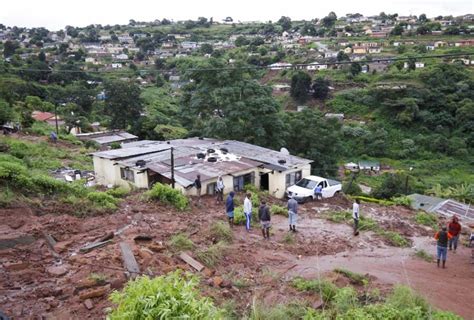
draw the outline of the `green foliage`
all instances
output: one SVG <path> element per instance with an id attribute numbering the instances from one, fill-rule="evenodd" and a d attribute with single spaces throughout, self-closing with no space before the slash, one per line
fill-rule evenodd
<path id="1" fill-rule="evenodd" d="M 307 310 L 307 306 L 303 303 L 297 301 L 291 302 L 287 304 L 279 304 L 269 307 L 263 304 L 258 302 L 254 299 L 249 320 L 278 320 L 297 319 L 301 319 L 305 314 Z"/>
<path id="2" fill-rule="evenodd" d="M 421 211 L 418 211 L 415 217 L 415 221 L 420 224 L 431 227 L 432 228 L 437 228 L 438 224 L 438 219 L 436 215 L 434 214 L 429 213 Z"/>
<path id="3" fill-rule="evenodd" d="M 404 194 L 408 194 L 410 191 L 409 183 L 408 185 L 406 180 L 410 178 L 404 174 L 395 173 L 383 174 L 384 179 L 380 187 L 376 188 L 371 193 L 377 198 L 389 199 L 393 197 L 397 197 Z"/>
<path id="4" fill-rule="evenodd" d="M 107 81 L 104 85 L 105 94 L 108 98 L 106 102 L 107 106 L 106 110 L 111 117 L 110 127 L 114 129 L 126 129 L 129 125 L 133 126 L 137 123 L 143 108 L 142 102 L 140 98 L 140 88 L 133 83 L 128 83 L 121 81 Z"/>
<path id="5" fill-rule="evenodd" d="M 13 192 L 8 188 L 0 188 L 0 208 L 5 208 L 11 205 L 13 202 L 15 198 L 15 196 Z"/>
<path id="6" fill-rule="evenodd" d="M 318 279 L 311 280 L 307 280 L 298 276 L 297 278 L 293 279 L 292 284 L 297 290 L 304 291 L 310 291 L 319 294 L 325 303 L 332 301 L 336 295 L 338 288 L 332 283 L 326 280 L 316 280 Z"/>
<path id="7" fill-rule="evenodd" d="M 355 308 L 359 305 L 357 297 L 357 293 L 354 288 L 350 287 L 343 287 L 345 288 L 338 289 L 334 297 L 333 302 L 333 307 L 336 312 L 340 314 L 343 314 L 350 310 Z"/>
<path id="8" fill-rule="evenodd" d="M 291 79 L 291 86 L 290 93 L 291 97 L 297 101 L 297 102 L 302 103 L 306 102 L 308 98 L 308 93 L 310 89 L 311 85 L 311 77 L 305 72 L 299 71 L 293 75 Z"/>
<path id="9" fill-rule="evenodd" d="M 375 203 L 380 205 L 389 206 L 394 205 L 395 203 L 394 201 L 379 199 L 374 198 L 365 196 L 355 196 L 352 198 L 360 200 L 362 202 Z"/>
<path id="10" fill-rule="evenodd" d="M 290 233 L 286 233 L 283 237 L 282 242 L 286 244 L 291 245 L 295 243 L 295 239 L 294 235 Z"/>
<path id="11" fill-rule="evenodd" d="M 197 288 L 199 282 L 197 277 L 188 274 L 184 274 L 179 270 L 163 276 L 152 278 L 143 276 L 128 282 L 126 286 L 121 292 L 115 291 L 110 295 L 110 299 L 116 306 L 109 315 L 111 320 L 126 319 L 142 319 L 146 320 L 165 319 L 222 319 L 221 311 L 214 306 L 210 299 L 201 297 Z"/>
<path id="12" fill-rule="evenodd" d="M 411 243 L 408 239 L 398 233 L 394 231 L 381 230 L 377 230 L 377 234 L 378 234 L 383 237 L 392 245 L 398 247 L 409 247 Z"/>
<path id="13" fill-rule="evenodd" d="M 225 242 L 221 241 L 208 247 L 204 249 L 197 251 L 196 254 L 197 258 L 204 264 L 209 267 L 214 267 L 221 259 L 225 254 L 226 252 L 226 246 Z"/>
<path id="14" fill-rule="evenodd" d="M 347 182 L 343 182 L 342 189 L 342 190 L 344 194 L 353 195 L 358 195 L 362 194 L 362 191 L 359 185 L 354 181 L 352 183 L 345 181 Z"/>
<path id="15" fill-rule="evenodd" d="M 241 225 L 245 225 L 246 221 L 246 218 L 243 210 L 243 206 L 237 206 L 239 207 L 235 207 L 234 214 L 234 224 Z"/>
<path id="16" fill-rule="evenodd" d="M 211 237 L 216 239 L 219 241 L 232 242 L 233 238 L 233 234 L 231 229 L 229 225 L 228 224 L 221 221 L 219 221 L 211 224 L 210 231 L 210 235 Z"/>
<path id="17" fill-rule="evenodd" d="M 337 212 L 330 212 L 325 215 L 327 220 L 338 223 L 345 223 L 350 224 L 353 220 L 351 212 L 347 211 L 341 211 Z M 359 220 L 359 231 L 375 231 L 379 229 L 379 227 L 377 223 L 374 219 L 360 215 Z"/>
<path id="18" fill-rule="evenodd" d="M 121 145 L 119 142 L 115 142 L 111 143 L 110 147 L 112 150 L 121 149 L 122 146 Z"/>
<path id="19" fill-rule="evenodd" d="M 426 252 L 425 250 L 421 249 L 420 250 L 416 250 L 414 255 L 419 258 L 428 262 L 433 262 L 434 259 L 432 255 Z"/>
<path id="20" fill-rule="evenodd" d="M 114 197 L 115 198 L 125 198 L 130 192 L 130 190 L 124 187 L 114 187 L 114 188 L 107 190 L 106 193 Z"/>
<path id="21" fill-rule="evenodd" d="M 169 245 L 173 251 L 178 252 L 176 251 L 190 250 L 194 248 L 194 244 L 193 241 L 189 239 L 187 235 L 186 235 L 182 233 L 175 235 L 171 237 Z"/>
<path id="22" fill-rule="evenodd" d="M 155 183 L 150 190 L 145 193 L 147 197 L 152 200 L 157 200 L 172 205 L 180 211 L 184 211 L 188 207 L 189 201 L 187 197 L 182 194 L 179 190 L 174 189 L 170 186 L 159 183 Z"/>
<path id="23" fill-rule="evenodd" d="M 344 275 L 346 277 L 351 280 L 352 283 L 358 285 L 365 285 L 367 282 L 368 284 L 368 277 L 364 275 L 357 273 L 351 271 L 346 269 L 340 268 L 336 268 L 335 270 L 334 268 L 334 272 Z"/>
<path id="24" fill-rule="evenodd" d="M 184 128 L 178 126 L 166 125 L 157 125 L 154 129 L 155 132 L 161 137 L 165 140 L 169 140 L 180 139 L 184 138 L 188 135 L 188 131 Z"/>
<path id="25" fill-rule="evenodd" d="M 395 205 L 401 205 L 410 208 L 412 203 L 412 199 L 406 196 L 401 196 L 399 197 L 395 197 L 390 200 L 393 201 Z"/>
<path id="26" fill-rule="evenodd" d="M 273 204 L 270 209 L 271 214 L 274 215 L 281 215 L 287 217 L 288 217 L 288 211 L 286 207 L 281 206 L 274 204 Z"/>
<path id="27" fill-rule="evenodd" d="M 117 209 L 117 204 L 118 206 L 119 201 L 111 195 L 108 194 L 104 192 L 91 192 L 87 194 L 87 199 L 94 203 L 95 204 L 100 208 L 102 209 L 113 210 Z"/>

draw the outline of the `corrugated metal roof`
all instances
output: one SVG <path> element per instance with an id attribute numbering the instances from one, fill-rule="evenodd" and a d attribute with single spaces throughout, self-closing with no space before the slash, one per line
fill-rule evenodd
<path id="1" fill-rule="evenodd" d="M 424 210 L 428 212 L 433 212 L 433 209 L 439 204 L 444 201 L 445 201 L 445 199 L 434 197 L 418 194 L 413 194 L 408 196 L 412 201 L 411 205 L 413 209 L 418 210 Z"/>
<path id="2" fill-rule="evenodd" d="M 408 196 L 412 201 L 411 208 L 418 210 L 423 210 L 431 213 L 435 213 L 443 215 L 449 217 L 456 215 L 462 219 L 466 219 L 474 222 L 474 208 L 469 205 L 455 201 L 451 199 L 445 199 L 418 194 L 413 194 Z"/>

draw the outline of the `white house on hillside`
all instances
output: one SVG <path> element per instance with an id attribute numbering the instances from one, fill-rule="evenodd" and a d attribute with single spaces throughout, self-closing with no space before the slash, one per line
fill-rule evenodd
<path id="1" fill-rule="evenodd" d="M 141 141 L 124 144 L 120 149 L 92 153 L 96 180 L 99 184 L 108 185 L 132 186 L 147 189 L 157 182 L 171 185 L 171 147 L 173 147 L 174 159 L 174 173 L 175 187 L 188 195 L 193 195 L 197 191 L 192 186 L 196 176 L 200 174 L 202 185 L 202 194 L 214 194 L 217 177 L 222 176 L 225 186 L 225 193 L 232 191 L 242 191 L 245 184 L 252 184 L 264 190 L 277 197 L 283 197 L 287 187 L 293 184 L 301 178 L 310 175 L 311 160 L 289 155 L 288 153 L 273 150 L 238 141 L 191 138 L 167 141 Z"/>

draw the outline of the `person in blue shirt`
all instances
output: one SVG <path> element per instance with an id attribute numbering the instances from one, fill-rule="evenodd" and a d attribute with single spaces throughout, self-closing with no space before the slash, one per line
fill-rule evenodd
<path id="1" fill-rule="evenodd" d="M 315 189 L 315 196 L 316 200 L 323 199 L 322 194 L 322 187 L 320 183 Z"/>
<path id="2" fill-rule="evenodd" d="M 229 224 L 232 228 L 234 221 L 234 196 L 235 194 L 232 190 L 227 197 L 226 202 L 226 213 L 228 218 Z"/>

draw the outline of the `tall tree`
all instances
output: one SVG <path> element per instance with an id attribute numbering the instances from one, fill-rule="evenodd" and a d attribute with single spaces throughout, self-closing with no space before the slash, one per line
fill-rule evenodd
<path id="1" fill-rule="evenodd" d="M 329 81 L 326 79 L 322 77 L 316 77 L 312 85 L 313 92 L 313 96 L 314 98 L 323 100 L 326 99 L 329 93 Z"/>
<path id="2" fill-rule="evenodd" d="M 283 16 L 278 20 L 277 24 L 281 26 L 283 30 L 283 31 L 287 31 L 292 28 L 291 18 L 289 17 Z"/>
<path id="3" fill-rule="evenodd" d="M 290 94 L 292 98 L 301 103 L 303 103 L 307 101 L 308 97 L 308 93 L 311 87 L 311 77 L 305 72 L 300 71 L 293 75 L 291 82 L 291 87 Z"/>
<path id="4" fill-rule="evenodd" d="M 139 120 L 143 107 L 140 96 L 140 89 L 136 84 L 120 81 L 109 81 L 104 84 L 104 89 L 106 97 L 106 113 L 110 115 L 111 117 L 110 127 L 114 129 L 127 129 L 128 126 L 132 126 L 139 121 Z"/>
<path id="5" fill-rule="evenodd" d="M 272 97 L 270 88 L 260 85 L 256 80 L 257 75 L 254 70 L 242 68 L 246 65 L 240 65 L 233 69 L 223 69 L 225 65 L 223 61 L 212 58 L 201 62 L 191 70 L 185 73 L 185 78 L 195 80 L 184 88 L 184 93 L 181 105 L 181 115 L 183 124 L 190 130 L 192 135 L 203 135 L 218 138 L 239 140 L 267 147 L 280 148 L 283 142 L 282 137 L 284 130 L 284 125 L 279 116 L 280 107 Z"/>

